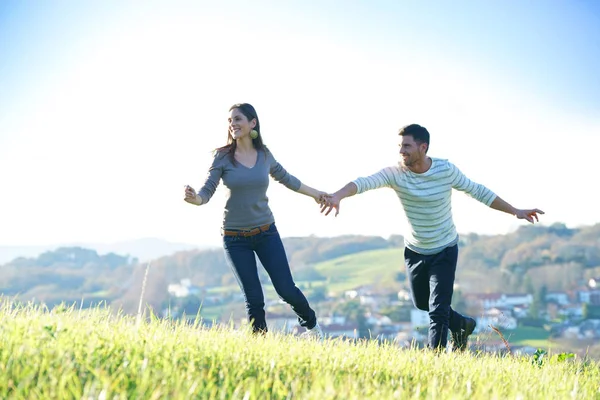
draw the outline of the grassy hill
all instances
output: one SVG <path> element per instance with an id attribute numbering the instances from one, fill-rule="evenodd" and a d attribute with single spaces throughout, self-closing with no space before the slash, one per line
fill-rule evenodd
<path id="1" fill-rule="evenodd" d="M 399 348 L 387 343 L 328 340 L 324 342 L 305 341 L 273 332 L 264 337 L 253 337 L 246 332 L 222 328 L 204 328 L 154 319 L 137 324 L 135 318 L 112 314 L 103 309 L 86 310 L 57 308 L 49 311 L 29 306 L 19 307 L 5 300 L 0 308 L 0 371 L 0 398 L 55 399 L 101 398 L 106 399 L 191 399 L 389 399 L 393 398 L 448 399 L 466 398 L 477 399 L 529 399 L 598 398 L 599 366 L 591 361 L 565 360 L 556 355 L 548 359 L 535 360 L 529 357 L 495 356 L 480 354 L 434 354 L 425 350 Z"/>
<path id="2" fill-rule="evenodd" d="M 397 274 L 404 272 L 403 249 L 392 249 L 394 248 L 365 251 L 340 257 L 327 261 L 316 264 L 314 268 L 322 275 L 326 277 L 329 284 L 329 290 L 337 292 L 348 290 L 364 285 L 373 285 L 391 288 L 391 284 L 398 291 L 398 283 L 395 282 Z"/>
<path id="3" fill-rule="evenodd" d="M 461 234 L 457 281 L 462 293 L 519 292 L 533 293 L 543 288 L 549 291 L 573 291 L 593 277 L 600 277 L 600 224 L 572 229 L 561 224 L 524 226 L 509 235 L 493 235 Z M 0 294 L 17 297 L 22 301 L 34 300 L 51 306 L 63 302 L 84 302 L 84 307 L 104 300 L 130 313 L 135 313 L 146 265 L 130 257 L 116 254 L 99 255 L 96 251 L 77 247 L 69 247 L 46 252 L 34 258 L 21 257 L 0 266 Z M 363 285 L 387 289 L 397 288 L 398 279 L 404 271 L 402 259 L 403 237 L 397 236 L 387 237 L 344 235 L 336 237 L 304 237 L 282 238 L 296 280 L 307 288 L 326 285 L 328 291 L 336 292 Z M 146 288 L 146 298 L 156 311 L 168 298 L 167 286 L 187 278 L 195 285 L 210 291 L 220 287 L 226 292 L 234 292 L 237 285 L 221 248 L 183 251 L 153 260 Z M 259 268 L 261 279 L 266 279 L 266 273 Z"/>
<path id="4" fill-rule="evenodd" d="M 309 280 L 295 279 L 298 286 L 305 289 L 309 285 L 313 288 L 325 285 L 329 291 L 339 293 L 365 285 L 372 285 L 393 290 L 399 290 L 399 284 L 395 281 L 398 273 L 404 273 L 403 260 L 403 249 L 380 249 L 364 251 L 334 258 L 330 260 L 316 263 L 312 268 L 320 274 L 322 279 L 317 281 Z M 209 290 L 210 295 L 226 291 L 239 291 L 237 284 L 233 285 L 214 287 Z M 270 282 L 264 286 L 266 295 L 273 298 L 277 296 Z"/>

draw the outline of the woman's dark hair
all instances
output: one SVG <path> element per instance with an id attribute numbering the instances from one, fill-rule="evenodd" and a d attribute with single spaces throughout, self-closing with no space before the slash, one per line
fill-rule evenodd
<path id="1" fill-rule="evenodd" d="M 237 109 L 247 118 L 249 122 L 255 119 L 256 121 L 256 125 L 253 129 L 257 131 L 258 135 L 252 142 L 255 149 L 260 150 L 267 151 L 266 147 L 263 143 L 260 128 L 260 123 L 256 111 L 252 105 L 248 103 L 238 103 L 231 106 L 229 110 L 230 111 Z M 217 152 L 228 155 L 233 165 L 236 165 L 235 157 L 236 143 L 231 133 L 228 129 L 227 144 L 216 149 Z"/>

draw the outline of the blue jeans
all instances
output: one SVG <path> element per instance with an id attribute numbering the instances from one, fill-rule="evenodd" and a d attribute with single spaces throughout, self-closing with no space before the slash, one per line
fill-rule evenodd
<path id="1" fill-rule="evenodd" d="M 406 248 L 404 252 L 408 280 L 414 305 L 419 309 L 429 313 L 430 323 L 428 338 L 428 346 L 433 349 L 445 348 L 448 340 L 448 330 L 459 333 L 461 329 L 461 322 L 465 317 L 453 310 L 451 304 L 458 254 L 458 246 L 454 245 L 432 255 L 423 255 Z"/>
<path id="2" fill-rule="evenodd" d="M 255 253 L 269 275 L 275 289 L 280 298 L 289 304 L 298 317 L 298 321 L 301 326 L 312 329 L 317 323 L 315 312 L 311 309 L 305 296 L 295 284 L 293 280 L 285 251 L 280 237 L 274 222 L 267 231 L 249 237 L 235 236 L 223 236 L 224 247 L 227 260 L 238 282 L 244 296 L 246 311 L 254 332 L 267 332 L 264 305 L 264 297 L 262 287 L 259 278 Z"/>

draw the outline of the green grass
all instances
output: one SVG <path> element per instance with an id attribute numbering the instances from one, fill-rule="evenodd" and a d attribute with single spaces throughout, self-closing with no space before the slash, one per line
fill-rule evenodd
<path id="1" fill-rule="evenodd" d="M 239 290 L 239 286 L 237 284 L 233 285 L 212 287 L 208 290 L 207 289 L 207 293 L 211 295 L 227 293 L 232 292 L 236 292 L 236 294 Z"/>
<path id="2" fill-rule="evenodd" d="M 593 362 L 547 360 L 541 366 L 532 362 L 531 358 L 464 354 L 435 354 L 425 350 L 401 349 L 389 344 L 377 345 L 374 341 L 352 343 L 329 339 L 323 343 L 299 340 L 295 337 L 271 333 L 264 337 L 255 337 L 242 330 L 237 331 L 227 328 L 206 330 L 193 326 L 154 319 L 137 325 L 135 318 L 111 315 L 106 309 L 89 310 L 64 309 L 51 312 L 31 306 L 16 307 L 6 300 L 0 308 L 0 398 L 5 399 L 342 399 L 555 399 L 574 398 L 599 399 L 600 368 Z"/>
<path id="3" fill-rule="evenodd" d="M 328 289 L 337 292 L 348 290 L 367 284 L 397 285 L 395 279 L 398 272 L 404 272 L 403 249 L 383 249 L 367 251 L 336 258 L 335 259 L 315 264 L 315 269 L 320 273 L 329 279 Z"/>
<path id="4" fill-rule="evenodd" d="M 549 332 L 543 328 L 529 327 L 518 327 L 517 329 L 504 331 L 503 334 L 512 346 L 529 346 L 539 348 L 552 348 L 551 343 L 549 340 Z"/>
<path id="5" fill-rule="evenodd" d="M 207 321 L 219 320 L 223 313 L 226 308 L 226 307 L 218 305 L 216 306 L 202 306 L 200 310 L 201 318 Z"/>

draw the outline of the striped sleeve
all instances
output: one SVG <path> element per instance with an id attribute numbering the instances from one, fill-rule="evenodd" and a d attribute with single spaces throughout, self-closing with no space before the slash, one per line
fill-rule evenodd
<path id="1" fill-rule="evenodd" d="M 475 199 L 488 206 L 490 206 L 497 196 L 495 193 L 483 185 L 470 180 L 453 164 L 449 162 L 448 165 L 450 169 L 449 174 L 452 187 L 457 190 L 462 191 Z"/>
<path id="2" fill-rule="evenodd" d="M 372 190 L 384 187 L 389 187 L 391 188 L 396 179 L 396 178 L 399 173 L 397 168 L 391 167 L 387 167 L 372 175 L 365 177 L 360 177 L 352 181 L 357 187 L 357 194 L 359 194 L 369 190 Z"/>

